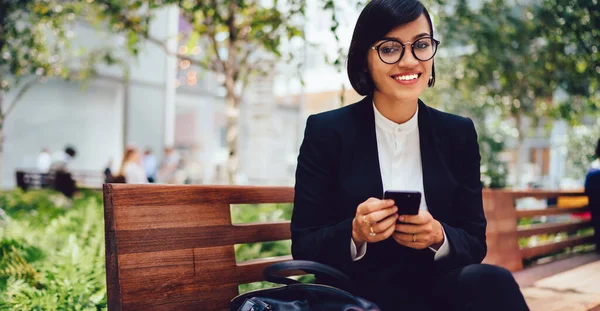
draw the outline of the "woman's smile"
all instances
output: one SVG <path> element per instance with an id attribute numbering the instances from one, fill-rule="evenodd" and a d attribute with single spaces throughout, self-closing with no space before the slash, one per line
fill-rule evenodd
<path id="1" fill-rule="evenodd" d="M 413 85 L 417 83 L 421 77 L 422 73 L 413 71 L 414 72 L 406 72 L 392 75 L 391 78 L 397 83 L 401 85 Z"/>

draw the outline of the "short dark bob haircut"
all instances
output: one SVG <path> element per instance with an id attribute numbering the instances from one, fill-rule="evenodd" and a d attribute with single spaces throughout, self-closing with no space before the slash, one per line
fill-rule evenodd
<path id="1" fill-rule="evenodd" d="M 356 24 L 349 50 L 347 64 L 347 69 L 350 82 L 353 87 L 359 94 L 364 96 L 371 95 L 375 88 L 374 82 L 368 70 L 367 55 L 370 48 L 379 40 L 392 30 L 398 27 L 414 21 L 424 14 L 429 24 L 431 37 L 433 37 L 433 26 L 429 13 L 420 1 L 416 0 L 373 0 L 367 4 L 361 13 Z M 435 83 L 435 67 L 432 65 L 432 78 L 428 85 L 431 88 Z"/>

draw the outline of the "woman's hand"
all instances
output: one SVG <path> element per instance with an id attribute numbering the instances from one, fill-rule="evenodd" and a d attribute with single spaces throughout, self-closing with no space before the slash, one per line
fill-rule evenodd
<path id="1" fill-rule="evenodd" d="M 421 209 L 418 215 L 402 215 L 398 218 L 401 223 L 395 224 L 395 231 L 392 236 L 395 241 L 401 245 L 415 249 L 424 249 L 428 247 L 431 247 L 437 250 L 444 243 L 444 236 L 442 226 L 438 221 L 434 219 L 430 213 Z"/>
<path id="2" fill-rule="evenodd" d="M 396 221 L 398 217 L 397 213 L 397 208 L 394 204 L 394 200 L 382 200 L 374 198 L 370 198 L 358 206 L 352 226 L 352 238 L 357 247 L 361 247 L 365 242 L 374 243 L 387 239 L 394 233 Z"/>

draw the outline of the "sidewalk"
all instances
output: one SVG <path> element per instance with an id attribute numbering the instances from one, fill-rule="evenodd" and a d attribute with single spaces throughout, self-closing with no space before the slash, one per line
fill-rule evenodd
<path id="1" fill-rule="evenodd" d="M 567 259 L 558 264 L 536 267 L 525 273 L 516 272 L 515 277 L 520 286 L 529 306 L 532 311 L 586 311 L 591 310 L 596 311 L 600 310 L 600 255 L 596 254 L 589 254 L 582 258 L 577 258 L 578 262 L 573 263 L 573 259 Z M 564 271 L 547 277 L 542 276 L 545 274 L 551 273 L 553 269 L 564 269 Z M 578 265 L 583 263 L 583 265 L 569 269 L 569 264 Z M 535 275 L 541 275 L 543 278 L 535 280 Z M 581 261 L 590 261 L 586 263 Z"/>

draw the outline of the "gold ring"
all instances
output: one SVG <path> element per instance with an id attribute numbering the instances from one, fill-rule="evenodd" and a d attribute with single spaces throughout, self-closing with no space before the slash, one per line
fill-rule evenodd
<path id="1" fill-rule="evenodd" d="M 376 236 L 376 233 L 374 232 L 372 227 L 370 227 L 370 231 L 369 236 Z"/>
<path id="2" fill-rule="evenodd" d="M 413 242 L 416 242 L 416 234 L 413 234 Z"/>
<path id="3" fill-rule="evenodd" d="M 366 215 L 363 215 L 362 220 L 363 224 L 366 225 L 370 225 L 370 221 L 369 223 L 366 219 Z"/>

